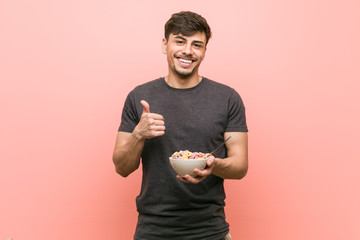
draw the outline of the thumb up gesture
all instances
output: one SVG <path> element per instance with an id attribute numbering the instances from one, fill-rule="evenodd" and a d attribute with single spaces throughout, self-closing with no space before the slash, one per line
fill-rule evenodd
<path id="1" fill-rule="evenodd" d="M 163 116 L 159 114 L 154 113 L 150 113 L 150 107 L 148 103 L 144 100 L 143 100 L 139 102 L 141 103 L 143 107 L 143 111 L 141 116 L 140 121 L 134 130 L 141 138 L 146 139 L 150 139 L 155 137 L 164 135 L 165 133 L 165 125 Z"/>

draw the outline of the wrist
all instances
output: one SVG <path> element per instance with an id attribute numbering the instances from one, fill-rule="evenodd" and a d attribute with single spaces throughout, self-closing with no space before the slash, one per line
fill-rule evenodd
<path id="1" fill-rule="evenodd" d="M 213 169 L 215 170 L 218 169 L 221 163 L 222 158 L 221 160 L 221 158 L 216 158 L 214 157 L 213 165 Z"/>
<path id="2" fill-rule="evenodd" d="M 135 128 L 132 134 L 132 138 L 133 136 L 134 140 L 139 141 L 145 141 L 145 137 L 142 135 L 140 131 L 139 131 Z"/>

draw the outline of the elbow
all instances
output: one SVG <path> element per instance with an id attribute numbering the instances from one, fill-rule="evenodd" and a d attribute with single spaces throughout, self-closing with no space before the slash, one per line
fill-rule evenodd
<path id="1" fill-rule="evenodd" d="M 131 174 L 133 172 L 139 167 L 139 164 L 134 165 L 124 164 L 125 163 L 117 160 L 119 159 L 113 158 L 113 160 L 115 167 L 115 171 L 120 175 L 125 178 Z"/>
<path id="2" fill-rule="evenodd" d="M 248 171 L 248 157 L 246 156 L 243 160 L 242 162 L 241 160 L 242 163 L 239 167 L 237 179 L 239 179 L 239 180 L 243 178 L 247 175 Z"/>
<path id="3" fill-rule="evenodd" d="M 239 180 L 243 178 L 247 175 L 248 169 L 247 167 L 245 170 L 244 168 L 241 172 L 240 170 L 240 173 L 238 177 Z"/>
<path id="4" fill-rule="evenodd" d="M 126 177 L 131 174 L 132 173 L 126 170 L 127 169 L 125 165 L 124 167 L 124 161 L 121 161 L 121 157 L 115 154 L 115 152 L 114 151 L 113 158 L 112 158 L 115 168 L 115 172 L 121 176 L 125 178 Z"/>
<path id="5" fill-rule="evenodd" d="M 233 178 L 239 180 L 243 178 L 247 175 L 248 171 L 248 167 L 247 165 L 243 167 L 238 170 L 236 176 Z"/>
<path id="6" fill-rule="evenodd" d="M 124 170 L 118 167 L 115 167 L 115 169 L 116 173 L 117 173 L 123 177 L 125 178 L 130 175 L 131 172 L 122 171 Z"/>
<path id="7" fill-rule="evenodd" d="M 118 165 L 120 164 L 115 164 L 115 169 L 116 173 L 117 173 L 121 176 L 125 178 L 128 176 L 138 168 L 131 168 L 124 166 Z"/>

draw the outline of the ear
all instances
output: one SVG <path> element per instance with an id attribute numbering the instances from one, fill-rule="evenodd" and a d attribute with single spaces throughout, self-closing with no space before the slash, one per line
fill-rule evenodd
<path id="1" fill-rule="evenodd" d="M 162 40 L 162 50 L 165 55 L 167 52 L 167 41 L 164 37 Z"/>

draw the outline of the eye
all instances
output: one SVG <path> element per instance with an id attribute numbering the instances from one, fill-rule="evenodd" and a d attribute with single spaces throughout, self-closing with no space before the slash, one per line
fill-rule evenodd
<path id="1" fill-rule="evenodd" d="M 196 48 L 202 48 L 202 44 L 197 44 L 196 42 L 193 46 Z"/>
<path id="2" fill-rule="evenodd" d="M 183 40 L 182 40 L 177 40 L 176 43 L 180 45 L 185 43 L 184 42 Z"/>

